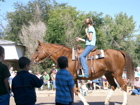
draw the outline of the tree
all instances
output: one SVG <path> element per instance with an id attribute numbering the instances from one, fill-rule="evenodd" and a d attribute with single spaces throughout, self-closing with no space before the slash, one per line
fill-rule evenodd
<path id="1" fill-rule="evenodd" d="M 135 29 L 135 21 L 134 23 L 133 18 L 132 16 L 128 17 L 126 14 L 127 13 L 122 13 L 117 14 L 114 19 L 108 15 L 107 15 L 103 18 L 104 20 L 104 24 L 102 28 L 102 29 L 104 33 L 102 34 L 106 35 L 106 39 L 107 41 L 106 45 L 108 49 L 109 48 L 117 50 L 123 50 L 127 52 L 131 57 L 134 61 L 134 63 L 136 59 L 137 59 L 135 55 L 136 44 L 134 38 L 135 37 L 133 33 L 135 32 L 134 27 Z"/>
<path id="2" fill-rule="evenodd" d="M 135 60 L 136 66 L 140 66 L 140 34 L 138 35 L 136 35 L 135 46 L 136 46 L 135 53 Z"/>
<path id="3" fill-rule="evenodd" d="M 30 0 L 27 5 L 26 5 L 22 3 L 16 3 L 14 4 L 15 10 L 14 12 L 7 13 L 7 18 L 8 24 L 7 28 L 8 30 L 6 34 L 7 34 L 6 38 L 9 40 L 11 40 L 19 43 L 21 42 L 19 37 L 18 34 L 21 30 L 22 26 L 24 25 L 28 26 L 29 25 L 29 21 L 32 21 L 30 22 L 34 21 L 35 18 L 34 15 L 36 11 L 35 10 L 37 4 L 38 6 L 38 8 L 43 12 L 39 15 L 41 15 L 41 19 L 39 20 L 43 21 L 45 20 L 46 22 L 47 18 L 48 15 L 47 14 L 49 10 L 54 6 L 52 5 L 50 0 L 35 0 L 31 2 Z"/>
<path id="4" fill-rule="evenodd" d="M 80 37 L 85 38 L 86 36 L 84 30 L 86 26 L 85 26 L 83 21 L 86 17 L 90 16 L 91 17 L 95 20 L 97 24 L 96 23 L 95 29 L 97 30 L 97 34 L 101 36 L 101 35 L 98 29 L 102 23 L 102 19 L 101 17 L 102 13 L 91 12 L 87 14 L 81 11 L 76 11 L 76 8 L 70 6 L 64 5 L 63 6 L 59 6 L 51 10 L 50 10 L 49 14 L 49 18 L 47 23 L 48 29 L 48 30 L 45 37 L 45 41 L 52 43 L 56 43 L 65 45 L 69 47 L 73 47 L 75 44 L 75 39 L 76 37 Z M 84 46 L 84 43 L 80 43 L 80 45 Z"/>
<path id="5" fill-rule="evenodd" d="M 129 47 L 125 45 L 128 44 L 130 44 L 130 40 L 133 40 L 131 39 L 133 36 L 133 34 L 135 26 L 135 21 L 134 23 L 132 15 L 131 17 L 129 17 L 125 14 L 127 13 L 122 14 L 124 13 L 119 13 L 119 14 L 115 16 L 115 19 L 111 18 L 112 17 L 106 16 L 104 19 L 104 26 L 103 26 L 105 30 L 105 33 L 108 37 L 108 44 L 109 46 L 107 47 L 112 48 L 118 50 L 125 50 L 125 52 L 128 48 Z"/>
<path id="6" fill-rule="evenodd" d="M 81 16 L 83 15 L 80 15 L 78 11 L 76 11 L 76 8 L 70 6 L 66 6 L 64 5 L 62 6 L 58 6 L 51 10 L 50 11 L 48 15 L 49 15 L 49 18 L 47 22 L 48 30 L 45 37 L 45 41 L 52 43 L 56 43 L 64 45 L 68 45 L 66 46 L 71 47 L 73 44 L 74 40 L 73 40 L 78 32 L 79 35 L 79 31 L 80 29 L 78 25 L 78 22 L 82 22 L 81 21 L 79 17 L 78 19 L 79 15 Z"/>
<path id="7" fill-rule="evenodd" d="M 47 30 L 45 23 L 40 20 L 41 18 L 41 11 L 38 7 L 38 5 L 36 5 L 34 17 L 34 21 L 32 23 L 31 20 L 28 24 L 30 25 L 23 25 L 21 29 L 21 32 L 19 33 L 19 37 L 22 44 L 26 46 L 26 50 L 25 55 L 26 56 L 29 58 L 31 58 L 32 54 L 34 53 L 35 49 L 37 46 L 38 45 L 37 40 L 42 41 L 43 43 L 43 38 L 46 32 L 46 28 Z M 32 66 L 33 70 L 36 70 L 43 67 L 40 65 L 36 66 L 33 66 L 33 68 Z M 44 65 L 44 63 L 41 64 Z"/>

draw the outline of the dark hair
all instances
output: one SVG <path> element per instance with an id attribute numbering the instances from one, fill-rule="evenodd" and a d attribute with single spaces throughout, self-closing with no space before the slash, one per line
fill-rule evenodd
<path id="1" fill-rule="evenodd" d="M 68 61 L 67 57 L 63 56 L 59 57 L 57 60 L 58 66 L 60 69 L 64 69 L 64 68 L 68 67 Z"/>
<path id="2" fill-rule="evenodd" d="M 20 69 L 24 69 L 25 66 L 30 64 L 31 61 L 27 58 L 25 57 L 21 57 L 18 62 L 19 66 Z"/>
<path id="3" fill-rule="evenodd" d="M 0 48 L 0 56 L 4 53 L 4 49 L 1 45 Z"/>

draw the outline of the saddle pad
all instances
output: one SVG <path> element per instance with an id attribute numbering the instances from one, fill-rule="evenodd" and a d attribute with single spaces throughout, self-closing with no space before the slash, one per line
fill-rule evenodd
<path id="1" fill-rule="evenodd" d="M 91 55 L 90 57 L 89 54 L 86 58 L 87 60 L 96 59 L 100 59 L 104 58 L 104 50 L 99 50 L 97 51 L 101 53 L 99 54 Z M 76 49 L 72 48 L 72 60 L 76 60 L 78 57 L 78 53 L 77 55 Z"/>
<path id="2" fill-rule="evenodd" d="M 104 58 L 104 50 L 99 50 L 100 52 L 100 54 L 92 55 L 93 56 L 89 56 L 85 57 L 88 59 L 86 60 L 96 59 L 100 59 Z"/>

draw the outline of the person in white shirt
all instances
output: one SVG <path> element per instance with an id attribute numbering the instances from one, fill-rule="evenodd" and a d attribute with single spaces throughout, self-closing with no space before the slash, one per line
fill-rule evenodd
<path id="1" fill-rule="evenodd" d="M 137 95 L 135 94 L 140 95 L 140 82 L 139 77 L 135 77 L 134 86 L 135 89 L 133 90 L 132 91 L 131 95 Z"/>

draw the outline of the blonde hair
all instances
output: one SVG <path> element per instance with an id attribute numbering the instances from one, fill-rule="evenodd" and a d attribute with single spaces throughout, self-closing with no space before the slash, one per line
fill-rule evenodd
<path id="1" fill-rule="evenodd" d="M 88 17 L 85 19 L 84 18 L 84 23 L 87 24 L 93 25 L 93 21 L 92 18 Z"/>

